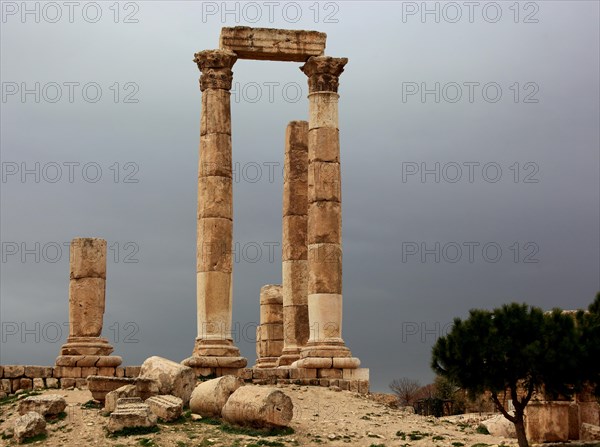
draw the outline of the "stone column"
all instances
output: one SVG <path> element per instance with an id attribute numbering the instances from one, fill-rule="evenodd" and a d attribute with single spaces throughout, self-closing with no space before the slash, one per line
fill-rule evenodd
<path id="1" fill-rule="evenodd" d="M 308 121 L 291 121 L 286 128 L 285 143 L 284 175 L 282 225 L 283 229 L 282 242 L 283 321 L 284 335 L 284 346 L 282 354 L 278 361 L 276 366 L 288 366 L 300 358 L 300 350 L 307 343 L 309 332 L 307 293 L 307 262 L 308 250 L 306 238 L 307 234 L 308 188 Z"/>
<path id="2" fill-rule="evenodd" d="M 201 72 L 200 85 L 202 100 L 198 181 L 197 248 L 197 311 L 198 333 L 192 357 L 182 362 L 197 369 L 217 368 L 239 368 L 247 366 L 247 359 L 240 357 L 239 349 L 233 344 L 231 333 L 232 315 L 232 269 L 233 207 L 230 93 L 233 73 L 231 69 L 237 59 L 235 53 L 225 50 L 207 50 L 195 54 L 194 60 Z"/>
<path id="3" fill-rule="evenodd" d="M 256 367 L 261 368 L 272 368 L 277 365 L 277 361 L 282 352 L 284 343 L 283 338 L 283 298 L 281 285 L 266 285 L 261 288 L 260 295 L 260 324 L 257 328 L 257 358 Z"/>
<path id="4" fill-rule="evenodd" d="M 109 356 L 114 350 L 106 338 L 101 337 L 105 307 L 106 259 L 106 253 L 107 245 L 105 240 L 96 238 L 76 238 L 71 241 L 70 250 L 69 316 L 69 336 L 66 344 L 62 346 L 60 354 L 56 361 L 57 366 L 75 367 L 79 366 L 92 367 L 96 366 L 113 367 L 120 365 L 123 360 L 118 356 Z"/>
<path id="5" fill-rule="evenodd" d="M 326 56 L 312 56 L 300 69 L 308 76 L 309 94 L 308 168 L 308 306 L 310 330 L 310 338 L 301 352 L 301 359 L 292 365 L 305 368 L 356 368 L 361 364 L 358 359 L 352 357 L 342 338 L 342 282 L 341 181 L 338 118 L 338 93 L 339 77 L 347 62 L 347 58 L 334 58 Z"/>

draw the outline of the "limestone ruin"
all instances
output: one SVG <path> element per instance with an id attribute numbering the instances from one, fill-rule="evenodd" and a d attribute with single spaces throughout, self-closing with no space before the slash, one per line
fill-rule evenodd
<path id="1" fill-rule="evenodd" d="M 65 377 L 83 377 L 100 373 L 102 375 L 114 375 L 115 369 L 123 362 L 120 356 L 111 356 L 113 349 L 106 338 L 101 337 L 105 307 L 106 269 L 106 253 L 107 245 L 105 240 L 96 238 L 74 238 L 70 245 L 69 319 L 69 336 L 66 344 L 62 346 L 60 355 L 56 360 L 56 366 L 63 368 Z M 97 372 L 98 367 L 103 370 Z"/>
<path id="2" fill-rule="evenodd" d="M 279 30 L 259 28 L 235 27 L 222 29 L 219 49 L 195 53 L 194 61 L 201 72 L 202 109 L 200 123 L 200 150 L 198 179 L 197 282 L 198 333 L 193 355 L 182 363 L 194 368 L 198 375 L 238 374 L 247 363 L 233 342 L 231 334 L 232 314 L 232 273 L 233 215 L 232 160 L 230 91 L 233 77 L 232 67 L 238 59 L 304 62 L 300 68 L 308 78 L 309 94 L 308 121 L 292 121 L 286 129 L 282 230 L 283 236 L 282 295 L 281 312 L 272 312 L 264 320 L 262 309 L 277 304 L 262 302 L 266 297 L 261 290 L 261 324 L 258 331 L 257 351 L 259 355 L 256 367 L 265 370 L 260 376 L 266 379 L 293 379 L 292 375 L 305 379 L 359 380 L 368 381 L 368 370 L 355 371 L 361 363 L 346 346 L 342 337 L 342 291 L 341 182 L 338 118 L 339 79 L 348 59 L 325 56 L 326 34 L 313 31 Z M 269 368 L 302 370 L 294 373 L 279 371 L 269 373 Z M 279 339 L 278 324 L 283 324 L 283 337 Z"/>

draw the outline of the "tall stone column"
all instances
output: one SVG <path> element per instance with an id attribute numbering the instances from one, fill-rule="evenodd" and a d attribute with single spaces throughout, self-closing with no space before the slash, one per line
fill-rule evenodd
<path id="1" fill-rule="evenodd" d="M 340 154 L 338 120 L 338 93 L 339 77 L 347 62 L 347 58 L 334 58 L 326 56 L 312 56 L 300 69 L 308 76 L 309 94 L 308 172 L 308 306 L 310 330 L 310 338 L 301 352 L 301 359 L 292 365 L 305 368 L 358 368 L 360 361 L 352 357 L 342 338 L 342 224 Z"/>
<path id="2" fill-rule="evenodd" d="M 231 69 L 237 59 L 235 53 L 227 50 L 207 50 L 195 54 L 194 60 L 201 72 L 200 87 L 202 94 L 202 104 L 200 130 L 200 150 L 198 180 L 197 251 L 197 312 L 198 332 L 192 357 L 182 363 L 195 368 L 200 373 L 220 373 L 213 370 L 209 372 L 206 368 L 240 368 L 246 366 L 247 360 L 240 356 L 239 350 L 233 343 L 231 332 L 232 316 L 232 273 L 233 217 L 232 158 L 230 96 L 233 74 Z"/>
<path id="3" fill-rule="evenodd" d="M 282 354 L 277 362 L 277 366 L 287 366 L 299 359 L 301 348 L 308 342 L 309 330 L 307 297 L 308 263 L 307 231 L 308 191 L 308 121 L 291 121 L 286 128 L 285 141 L 284 175 L 282 225 L 283 230 L 282 241 L 282 271 L 283 305 L 284 347 Z"/>
<path id="4" fill-rule="evenodd" d="M 122 361 L 121 357 L 108 355 L 114 351 L 106 338 L 101 337 L 105 307 L 106 261 L 106 255 L 107 245 L 105 240 L 97 238 L 76 238 L 71 241 L 70 250 L 69 314 L 69 336 L 66 344 L 62 346 L 60 355 L 56 360 L 56 366 L 75 367 L 79 366 L 94 367 L 94 366 L 113 367 L 120 365 Z"/>

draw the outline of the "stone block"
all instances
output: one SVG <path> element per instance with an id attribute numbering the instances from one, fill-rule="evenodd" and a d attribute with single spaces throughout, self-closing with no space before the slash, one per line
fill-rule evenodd
<path id="1" fill-rule="evenodd" d="M 182 399 L 185 405 L 187 405 L 196 384 L 196 377 L 193 369 L 176 362 L 156 356 L 154 356 L 145 360 L 141 368 L 140 377 L 155 380 L 158 384 L 158 388 L 159 394 L 170 394 Z"/>
<path id="2" fill-rule="evenodd" d="M 289 368 L 289 373 L 290 379 L 317 379 L 317 369 L 299 368 Z"/>
<path id="3" fill-rule="evenodd" d="M 94 399 L 103 402 L 107 393 L 115 390 L 125 385 L 135 384 L 135 379 L 131 378 L 121 378 L 101 376 L 87 376 L 87 385 Z"/>
<path id="4" fill-rule="evenodd" d="M 569 429 L 569 402 L 545 401 L 531 401 L 525 409 L 525 420 L 527 439 L 533 443 L 556 442 L 564 442 L 568 441 Z"/>
<path id="5" fill-rule="evenodd" d="M 310 163 L 308 173 L 308 186 L 309 216 L 310 214 L 310 204 L 323 201 L 327 202 L 340 203 L 342 199 L 341 190 L 341 175 L 340 164 L 335 162 L 325 162 L 315 161 Z M 339 219 L 341 222 L 341 206 L 331 218 L 332 211 L 330 210 L 326 213 L 321 211 L 320 219 Z M 332 240 L 321 240 L 320 242 L 337 242 Z M 335 225 L 331 223 L 328 225 Z"/>
<path id="6" fill-rule="evenodd" d="M 343 380 L 339 380 L 338 385 L 342 390 L 349 390 L 350 386 L 350 380 L 342 379 Z"/>
<path id="7" fill-rule="evenodd" d="M 341 244 L 341 216 L 342 214 L 340 202 L 323 201 L 309 202 L 308 221 L 308 232 L 307 240 L 310 247 L 316 244 Z M 319 192 L 312 192 L 309 187 L 309 196 L 322 194 Z M 315 189 L 320 188 L 321 184 L 316 184 Z"/>
<path id="8" fill-rule="evenodd" d="M 11 394 L 12 392 L 12 383 L 11 379 L 1 379 L 0 382 L 0 390 L 8 394 Z"/>
<path id="9" fill-rule="evenodd" d="M 157 418 L 150 409 L 149 405 L 142 403 L 125 403 L 121 405 L 117 405 L 116 409 L 111 413 L 107 427 L 108 431 L 112 433 L 120 431 L 126 428 L 149 427 L 156 426 Z"/>
<path id="10" fill-rule="evenodd" d="M 349 391 L 358 393 L 359 389 L 359 381 L 357 380 L 350 380 L 349 383 Z"/>
<path id="11" fill-rule="evenodd" d="M 66 389 L 73 388 L 76 386 L 76 382 L 75 378 L 61 378 L 60 381 L 60 385 L 61 389 Z"/>
<path id="12" fill-rule="evenodd" d="M 113 412 L 116 408 L 118 401 L 124 398 L 135 397 L 140 397 L 137 389 L 136 385 L 125 385 L 114 390 L 109 392 L 105 395 L 104 404 L 104 410 L 107 412 Z"/>
<path id="13" fill-rule="evenodd" d="M 99 367 L 118 367 L 122 362 L 122 358 L 119 356 L 108 355 L 104 356 L 100 356 L 94 366 Z"/>
<path id="14" fill-rule="evenodd" d="M 100 356 L 96 355 L 84 355 L 79 357 L 76 362 L 76 365 L 63 365 L 66 366 L 91 367 L 95 367 L 97 363 L 100 358 Z"/>
<path id="15" fill-rule="evenodd" d="M 76 238 L 71 241 L 70 248 L 70 279 L 89 278 L 106 278 L 106 250 L 107 244 L 105 240 L 97 238 Z"/>
<path id="16" fill-rule="evenodd" d="M 227 400 L 222 410 L 222 416 L 227 422 L 240 425 L 247 425 L 257 427 L 284 427 L 289 425 L 293 415 L 293 404 L 291 398 L 277 388 L 249 386 L 242 386 L 235 391 Z"/>
<path id="17" fill-rule="evenodd" d="M 202 92 L 202 105 L 200 129 L 201 136 L 213 134 L 224 134 L 231 135 L 230 95 L 230 91 L 223 89 L 207 89 Z M 199 152 L 207 149 L 202 145 Z"/>
<path id="18" fill-rule="evenodd" d="M 308 270 L 307 251 L 307 257 L 303 260 L 284 260 L 282 263 L 282 271 L 283 287 L 282 291 L 283 297 L 283 304 L 284 308 L 290 306 L 297 305 L 295 306 L 307 305 Z"/>
<path id="19" fill-rule="evenodd" d="M 58 379 L 56 378 L 47 378 L 46 380 L 45 378 L 46 387 L 50 389 L 56 389 L 60 387 L 60 384 Z"/>
<path id="20" fill-rule="evenodd" d="M 115 367 L 115 377 L 125 377 L 125 368 L 121 367 L 117 367 L 116 369 Z"/>
<path id="21" fill-rule="evenodd" d="M 233 224 L 230 219 L 222 218 L 201 218 L 197 223 L 198 238 L 197 245 L 197 272 L 232 272 L 232 248 Z"/>
<path id="22" fill-rule="evenodd" d="M 239 370 L 238 378 L 239 377 L 244 380 L 251 380 L 253 377 L 253 371 L 255 371 L 251 368 L 243 368 Z"/>
<path id="23" fill-rule="evenodd" d="M 367 380 L 358 380 L 358 392 L 361 394 L 365 394 L 365 395 L 369 393 L 369 381 Z"/>
<path id="24" fill-rule="evenodd" d="M 309 135 L 311 130 L 319 128 L 338 128 L 339 119 L 338 114 L 338 106 L 339 94 L 332 92 L 317 92 L 315 93 L 309 93 Z M 310 149 L 310 142 L 309 144 L 309 151 Z"/>
<path id="25" fill-rule="evenodd" d="M 353 368 L 351 369 L 343 369 L 343 378 L 349 380 L 364 380 L 369 381 L 369 368 Z"/>
<path id="26" fill-rule="evenodd" d="M 60 378 L 81 378 L 82 367 L 55 367 L 54 369 L 53 376 Z"/>
<path id="27" fill-rule="evenodd" d="M 600 426 L 591 424 L 583 423 L 580 430 L 580 441 L 600 441 Z"/>
<path id="28" fill-rule="evenodd" d="M 199 191 L 198 194 L 198 218 L 220 218 L 233 219 L 233 187 L 231 177 L 210 176 L 199 177 L 198 184 Z"/>
<path id="29" fill-rule="evenodd" d="M 220 417 L 223 407 L 232 394 L 243 385 L 243 380 L 234 376 L 223 376 L 218 378 L 206 381 L 201 383 L 196 386 L 192 393 L 189 405 L 192 412 L 200 415 L 204 417 Z"/>
<path id="30" fill-rule="evenodd" d="M 282 215 L 284 216 L 297 215 L 307 215 L 308 209 L 308 182 L 307 177 L 304 180 L 300 179 L 293 181 L 284 181 L 283 190 L 283 202 Z M 284 176 L 289 176 L 290 174 L 286 172 L 284 167 Z"/>
<path id="31" fill-rule="evenodd" d="M 330 379 L 326 378 L 323 378 L 319 379 L 319 386 L 324 387 L 329 387 L 330 385 Z"/>
<path id="32" fill-rule="evenodd" d="M 156 396 L 152 396 L 144 402 L 149 405 L 151 411 L 162 420 L 167 422 L 176 420 L 182 415 L 183 407 L 183 402 L 180 398 L 170 395 L 160 395 Z"/>
<path id="33" fill-rule="evenodd" d="M 326 34 L 321 32 L 313 31 L 244 27 L 239 26 L 235 27 L 222 27 L 219 43 L 221 49 L 233 51 L 241 59 L 305 62 L 310 56 L 319 56 L 324 53 L 326 42 Z"/>
<path id="34" fill-rule="evenodd" d="M 82 377 L 83 378 L 76 378 L 75 381 L 75 387 L 79 389 L 86 389 L 87 387 L 87 379 Z"/>
<path id="35" fill-rule="evenodd" d="M 283 217 L 283 223 L 282 228 L 283 232 L 282 239 L 282 261 L 299 260 L 306 260 L 308 255 L 307 234 L 308 217 L 305 215 L 289 215 Z"/>
<path id="36" fill-rule="evenodd" d="M 232 178 L 232 146 L 231 135 L 223 133 L 213 133 L 201 136 L 200 143 L 200 155 L 198 172 L 200 177 L 216 176 Z"/>
<path id="37" fill-rule="evenodd" d="M 142 366 L 126 366 L 125 369 L 125 377 L 137 377 L 139 374 L 141 367 Z"/>
<path id="38" fill-rule="evenodd" d="M 308 133 L 308 156 L 309 160 L 316 162 L 320 161 L 327 162 L 339 163 L 340 157 L 339 129 L 332 127 L 312 128 Z"/>
<path id="39" fill-rule="evenodd" d="M 53 369 L 52 367 L 42 366 L 24 366 L 24 375 L 29 378 L 43 378 L 52 377 L 52 373 Z"/>
<path id="40" fill-rule="evenodd" d="M 45 388 L 44 378 L 34 378 L 33 381 L 33 389 L 36 390 L 41 390 Z"/>
<path id="41" fill-rule="evenodd" d="M 85 367 L 81 368 L 81 376 L 82 378 L 86 378 L 91 375 L 98 375 L 99 373 L 99 368 L 93 367 Z"/>
<path id="42" fill-rule="evenodd" d="M 61 355 L 56 358 L 55 363 L 56 367 L 68 367 L 83 366 L 78 364 L 79 361 L 87 362 L 89 360 L 83 360 L 87 357 L 90 357 L 94 359 L 94 365 L 89 366 L 94 366 L 98 356 L 71 355 Z"/>
<path id="43" fill-rule="evenodd" d="M 318 369 L 317 372 L 317 377 L 320 378 L 324 378 L 341 379 L 343 378 L 341 369 L 336 369 L 330 368 L 332 369 Z"/>
<path id="44" fill-rule="evenodd" d="M 308 254 L 309 264 L 313 265 L 313 269 L 309 269 L 308 276 L 308 294 L 327 293 L 332 293 L 340 294 L 342 290 L 342 252 L 340 244 L 328 243 L 321 243 L 309 245 Z"/>
<path id="45" fill-rule="evenodd" d="M 3 377 L 6 378 L 16 378 L 20 377 L 24 375 L 24 366 L 20 365 L 5 365 L 4 368 Z"/>
<path id="46" fill-rule="evenodd" d="M 71 279 L 69 283 L 69 310 L 70 336 L 85 337 L 99 337 L 102 329 L 105 306 L 105 279 L 100 277 L 81 277 L 83 278 Z"/>
<path id="47" fill-rule="evenodd" d="M 100 376 L 114 377 L 115 375 L 115 367 L 99 367 L 98 370 L 97 374 Z"/>
<path id="48" fill-rule="evenodd" d="M 36 412 L 43 416 L 52 415 L 57 415 L 65 410 L 67 404 L 65 400 L 61 395 L 55 394 L 43 394 L 45 395 L 30 396 L 20 401 L 18 411 L 22 415 L 32 411 Z"/>
<path id="49" fill-rule="evenodd" d="M 33 388 L 33 380 L 29 378 L 23 378 L 19 379 L 19 389 L 24 390 L 32 390 Z"/>
<path id="50" fill-rule="evenodd" d="M 28 439 L 38 435 L 46 434 L 46 421 L 39 413 L 33 412 L 29 412 L 15 419 L 14 424 L 14 438 L 19 444 L 23 443 Z"/>

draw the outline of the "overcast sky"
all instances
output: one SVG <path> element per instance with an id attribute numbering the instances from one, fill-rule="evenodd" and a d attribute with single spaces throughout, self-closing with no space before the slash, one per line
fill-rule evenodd
<path id="1" fill-rule="evenodd" d="M 52 364 L 68 334 L 68 241 L 83 236 L 106 238 L 109 248 L 104 332 L 126 364 L 139 364 L 151 354 L 179 361 L 191 355 L 196 334 L 195 256 L 200 94 L 193 52 L 218 47 L 220 27 L 240 25 L 326 31 L 327 55 L 350 58 L 340 81 L 340 127 L 343 184 L 344 311 L 343 334 L 347 345 L 371 372 L 372 390 L 385 391 L 391 379 L 406 376 L 428 383 L 434 377 L 429 367 L 431 346 L 456 317 L 464 317 L 472 307 L 490 309 L 513 300 L 547 308 L 586 308 L 600 288 L 599 155 L 599 9 L 597 1 L 554 1 L 550 2 L 480 2 L 474 6 L 429 2 L 424 17 L 421 2 L 228 3 L 225 16 L 222 2 L 121 2 L 78 3 L 71 12 L 66 4 L 26 3 L 31 12 L 22 16 L 22 2 L 2 2 L 1 59 L 1 234 L 2 248 L 0 305 L 2 328 L 0 364 Z M 281 282 L 281 225 L 284 131 L 289 120 L 307 119 L 307 82 L 297 63 L 240 60 L 235 64 L 232 103 L 234 171 L 234 237 L 236 246 L 233 317 L 236 342 L 251 366 L 255 359 L 254 329 L 259 319 L 259 292 L 261 285 Z"/>

